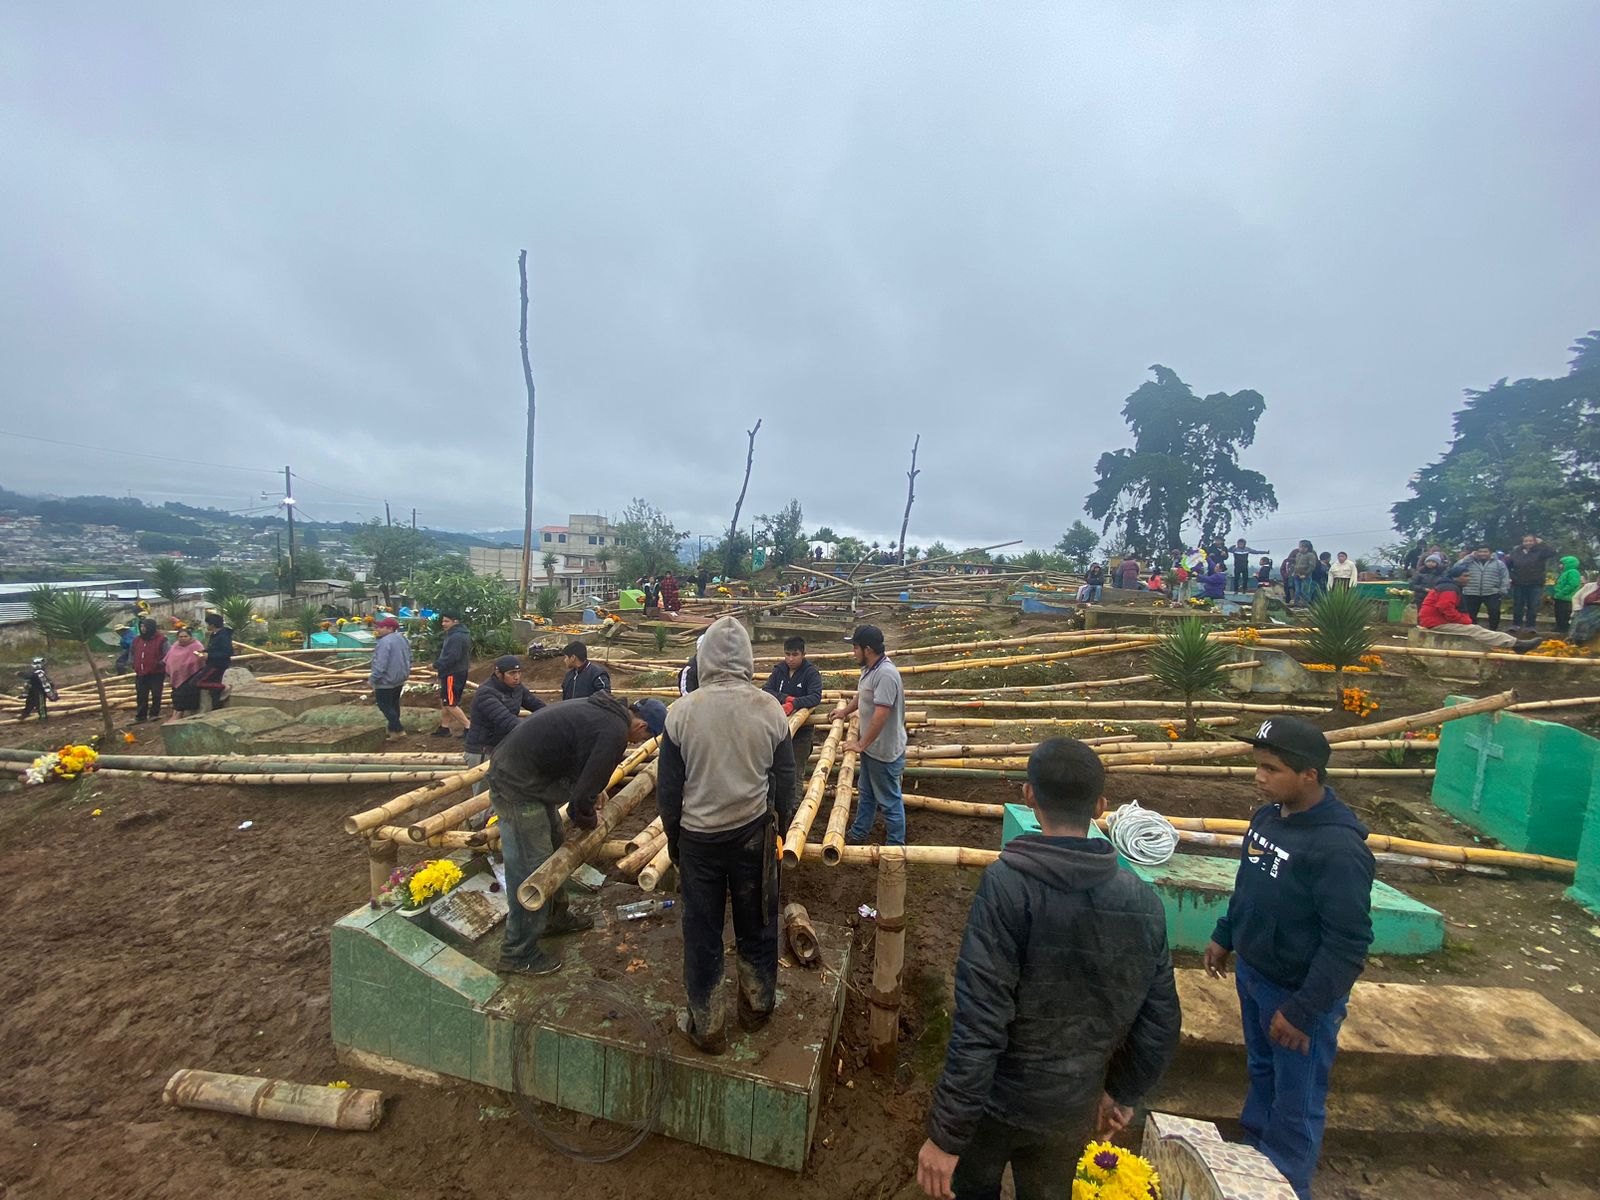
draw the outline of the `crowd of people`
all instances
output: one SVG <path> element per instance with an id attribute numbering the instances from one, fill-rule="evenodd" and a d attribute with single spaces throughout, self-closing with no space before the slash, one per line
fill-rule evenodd
<path id="1" fill-rule="evenodd" d="M 1305 607 L 1331 588 L 1353 587 L 1360 577 L 1357 565 L 1346 551 L 1317 553 L 1310 541 L 1303 540 L 1275 566 L 1272 558 L 1240 538 L 1230 547 L 1219 539 L 1176 554 L 1162 556 L 1146 573 L 1138 557 L 1129 554 L 1110 566 L 1100 560 L 1090 563 L 1076 598 L 1091 602 L 1103 600 L 1105 588 L 1159 592 L 1180 603 L 1192 599 L 1221 600 L 1230 594 L 1244 596 L 1257 589 L 1278 584 L 1288 608 Z"/>

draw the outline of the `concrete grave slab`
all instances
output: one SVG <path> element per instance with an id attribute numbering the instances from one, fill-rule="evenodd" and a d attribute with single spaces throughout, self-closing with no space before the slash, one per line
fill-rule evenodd
<path id="1" fill-rule="evenodd" d="M 326 691 L 276 684 L 250 683 L 233 688 L 228 699 L 228 708 L 245 708 L 258 707 L 273 708 L 293 718 L 315 708 L 341 704 L 345 698 Z"/>

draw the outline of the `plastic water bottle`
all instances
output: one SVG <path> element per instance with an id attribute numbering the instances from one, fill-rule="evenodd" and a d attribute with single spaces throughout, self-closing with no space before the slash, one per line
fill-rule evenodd
<path id="1" fill-rule="evenodd" d="M 615 914 L 618 920 L 623 921 L 640 920 L 671 909 L 675 907 L 675 901 L 671 899 L 656 898 L 620 905 L 615 908 Z"/>

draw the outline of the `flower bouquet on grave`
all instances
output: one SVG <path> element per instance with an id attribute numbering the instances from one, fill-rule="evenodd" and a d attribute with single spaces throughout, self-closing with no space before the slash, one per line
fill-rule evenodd
<path id="1" fill-rule="evenodd" d="M 435 899 L 446 894 L 461 882 L 463 874 L 456 864 L 446 859 L 428 861 L 398 868 L 392 872 L 379 898 L 382 903 L 402 910 L 415 912 L 424 908 Z"/>
<path id="2" fill-rule="evenodd" d="M 1107 1142 L 1090 1142 L 1079 1162 L 1072 1186 L 1072 1200 L 1160 1200 L 1160 1180 L 1150 1162 L 1141 1157 Z"/>
<path id="3" fill-rule="evenodd" d="M 99 753 L 90 745 L 69 744 L 56 751 L 36 757 L 23 773 L 24 782 L 30 785 L 42 784 L 57 779 L 71 781 L 95 770 Z"/>

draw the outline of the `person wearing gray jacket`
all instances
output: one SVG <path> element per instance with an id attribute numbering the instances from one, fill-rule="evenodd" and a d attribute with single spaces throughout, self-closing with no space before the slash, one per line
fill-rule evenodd
<path id="1" fill-rule="evenodd" d="M 796 807 L 793 752 L 787 719 L 778 701 L 753 683 L 753 653 L 748 634 L 735 618 L 717 620 L 701 638 L 697 655 L 699 686 L 668 709 L 660 754 L 657 800 L 671 859 L 680 873 L 686 1010 L 679 1015 L 678 1028 L 702 1051 L 719 1055 L 727 1047 L 720 994 L 724 968 L 724 912 L 730 896 L 737 949 L 738 1021 L 747 1033 L 764 1027 L 775 1006 L 779 936 L 777 830 L 787 828 Z"/>
<path id="2" fill-rule="evenodd" d="M 1495 557 L 1487 545 L 1480 545 L 1467 557 L 1461 560 L 1450 571 L 1453 576 L 1460 567 L 1466 569 L 1458 579 L 1463 596 L 1462 611 L 1476 623 L 1480 608 L 1486 608 L 1488 629 L 1499 630 L 1502 601 L 1511 584 L 1510 572 L 1504 563 Z"/>
<path id="3" fill-rule="evenodd" d="M 376 706 L 386 719 L 390 738 L 404 733 L 400 718 L 400 698 L 412 667 L 412 658 L 409 643 L 399 631 L 398 621 L 392 617 L 384 617 L 373 624 L 375 641 L 369 679 Z"/>

